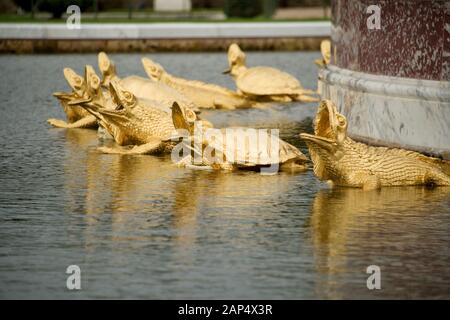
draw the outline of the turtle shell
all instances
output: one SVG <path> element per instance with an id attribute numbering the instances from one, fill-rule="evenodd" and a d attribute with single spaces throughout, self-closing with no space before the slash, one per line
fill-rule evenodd
<path id="1" fill-rule="evenodd" d="M 254 67 L 247 70 L 237 78 L 236 83 L 237 86 L 242 92 L 253 95 L 271 95 L 294 94 L 297 90 L 302 88 L 300 82 L 293 76 L 287 73 L 274 68 L 260 66 L 262 67 Z"/>
<path id="2" fill-rule="evenodd" d="M 293 159 L 297 159 L 301 161 L 308 161 L 303 153 L 294 146 L 276 137 L 272 137 L 268 131 L 255 131 L 256 134 L 252 135 L 247 131 L 255 129 L 240 127 L 232 127 L 234 128 L 215 129 L 223 137 L 218 139 L 214 134 L 208 135 L 207 142 L 210 149 L 214 149 L 216 157 L 224 155 L 223 160 L 238 167 L 249 167 L 264 166 L 278 163 L 281 164 Z M 232 139 L 226 135 L 233 134 L 234 137 L 242 138 L 241 143 L 237 143 L 237 139 Z M 278 149 L 275 144 L 272 151 L 270 141 L 278 143 Z M 234 141 L 234 145 L 226 145 L 227 141 Z M 250 146 L 246 140 L 253 142 Z M 278 152 L 278 154 L 273 154 L 273 151 Z M 233 130 L 231 133 L 229 129 Z"/>

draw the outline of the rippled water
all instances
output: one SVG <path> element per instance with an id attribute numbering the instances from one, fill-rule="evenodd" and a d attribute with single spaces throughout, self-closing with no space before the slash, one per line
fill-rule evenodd
<path id="1" fill-rule="evenodd" d="M 102 155 L 96 149 L 98 139 L 95 131 L 54 129 L 47 126 L 46 119 L 52 117 L 64 118 L 64 113 L 50 93 L 67 89 L 62 73 L 63 66 L 70 66 L 81 73 L 85 63 L 96 65 L 96 55 L 56 55 L 14 56 L 2 55 L 0 61 L 2 98 L 0 110 L 0 298 L 279 298 L 290 299 L 313 298 L 450 298 L 450 189 L 396 188 L 370 192 L 350 189 L 330 189 L 327 184 L 317 180 L 312 173 L 283 173 L 273 176 L 263 176 L 253 172 L 232 173 L 195 171 L 175 167 L 167 157 Z M 282 137 L 307 152 L 297 137 L 299 132 L 310 130 L 315 105 L 276 106 L 270 110 L 220 111 L 203 112 L 203 116 L 218 126 L 237 125 L 280 128 Z M 225 54 L 156 54 L 150 55 L 173 73 L 233 87 L 231 80 L 219 72 L 226 67 Z M 287 70 L 301 78 L 305 87 L 315 88 L 317 74 L 313 62 L 318 53 L 249 53 L 249 64 L 269 64 Z M 122 75 L 143 74 L 138 55 L 112 55 Z M 66 267 L 73 264 L 81 267 L 82 288 L 79 292 L 66 289 Z M 366 268 L 370 265 L 381 266 L 381 290 L 368 291 Z"/>

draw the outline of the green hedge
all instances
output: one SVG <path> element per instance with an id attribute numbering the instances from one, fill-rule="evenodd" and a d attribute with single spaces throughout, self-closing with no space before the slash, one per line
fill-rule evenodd
<path id="1" fill-rule="evenodd" d="M 227 17 L 235 17 L 250 18 L 263 15 L 266 17 L 271 17 L 273 14 L 277 6 L 277 0 L 225 0 L 224 8 L 224 12 Z"/>
<path id="2" fill-rule="evenodd" d="M 62 14 L 64 14 L 70 5 L 78 5 L 82 11 L 84 11 L 93 4 L 93 0 L 34 0 L 35 5 L 39 11 L 45 11 L 51 13 L 53 18 L 61 18 Z M 31 11 L 31 0 L 15 0 L 16 5 L 20 6 L 23 10 L 27 11 Z"/>

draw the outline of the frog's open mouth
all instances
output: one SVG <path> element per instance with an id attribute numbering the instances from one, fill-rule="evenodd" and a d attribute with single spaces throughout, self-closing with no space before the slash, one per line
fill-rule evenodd
<path id="1" fill-rule="evenodd" d="M 301 133 L 300 136 L 302 139 L 308 142 L 311 142 L 318 146 L 331 152 L 333 151 L 333 150 L 337 145 L 336 141 L 328 138 L 310 134 L 305 133 Z"/>
<path id="2" fill-rule="evenodd" d="M 73 96 L 73 94 L 72 93 L 60 92 L 55 92 L 54 91 L 53 96 L 60 100 L 72 100 Z"/>
<path id="3" fill-rule="evenodd" d="M 76 98 L 74 99 L 70 99 L 72 100 L 68 102 L 68 105 L 72 106 L 77 105 L 87 104 L 86 103 L 92 102 L 92 98 Z"/>

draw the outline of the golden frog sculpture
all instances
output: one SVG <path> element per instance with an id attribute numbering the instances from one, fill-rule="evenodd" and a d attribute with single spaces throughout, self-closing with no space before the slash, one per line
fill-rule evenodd
<path id="1" fill-rule="evenodd" d="M 151 154 L 168 152 L 173 148 L 174 144 L 170 139 L 176 132 L 173 123 L 171 113 L 164 110 L 154 101 L 136 97 L 133 93 L 124 89 L 117 80 L 114 79 L 109 82 L 110 93 L 114 107 L 109 109 L 104 107 L 89 99 L 76 101 L 72 104 L 77 104 L 84 108 L 96 118 L 101 126 L 112 136 L 117 144 L 124 147 L 100 147 L 99 150 L 105 153 L 124 154 Z M 197 119 L 196 114 L 189 108 L 185 109 L 180 107 L 187 114 L 190 119 Z"/>
<path id="2" fill-rule="evenodd" d="M 80 100 L 90 99 L 95 98 L 91 95 L 95 95 L 97 100 L 100 98 L 98 93 L 100 82 L 100 80 L 91 65 L 85 66 L 85 77 L 83 78 L 70 68 L 64 68 L 64 75 L 69 85 L 72 89 L 72 93 L 56 92 L 53 94 L 60 102 L 67 116 L 67 122 L 59 119 L 52 118 L 47 120 L 48 123 L 55 127 L 62 128 L 89 128 L 96 129 L 98 126 L 96 119 L 82 107 L 75 105 L 71 105 L 72 102 Z"/>
<path id="3" fill-rule="evenodd" d="M 53 94 L 61 103 L 67 115 L 68 122 L 57 119 L 48 119 L 48 122 L 55 127 L 64 128 L 92 128 L 96 129 L 98 126 L 97 119 L 84 108 L 80 106 L 80 102 L 91 102 L 98 107 L 109 109 L 113 108 L 108 84 L 113 80 L 118 81 L 136 96 L 145 100 L 151 100 L 153 107 L 158 108 L 169 113 L 171 112 L 171 106 L 174 100 L 179 102 L 182 107 L 197 111 L 198 109 L 195 104 L 177 91 L 169 87 L 141 77 L 133 76 L 121 79 L 116 74 L 114 65 L 109 59 L 106 54 L 101 52 L 98 56 L 99 66 L 102 71 L 103 77 L 103 81 L 98 77 L 93 67 L 88 64 L 85 68 L 85 77 L 83 78 L 75 73 L 71 68 L 64 68 L 64 74 L 67 81 L 72 89 L 72 93 L 66 93 L 58 92 Z"/>
<path id="4" fill-rule="evenodd" d="M 370 189 L 376 189 L 381 187 L 394 186 L 427 185 L 450 186 L 450 177 L 446 171 L 449 163 L 439 159 L 428 157 L 416 152 L 396 148 L 376 147 L 356 142 L 347 136 L 347 121 L 345 117 L 337 112 L 335 104 L 329 100 L 323 100 L 319 106 L 314 123 L 314 134 L 300 133 L 301 138 L 306 142 L 314 165 L 314 172 L 319 179 L 331 181 L 334 185 Z"/>

